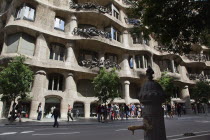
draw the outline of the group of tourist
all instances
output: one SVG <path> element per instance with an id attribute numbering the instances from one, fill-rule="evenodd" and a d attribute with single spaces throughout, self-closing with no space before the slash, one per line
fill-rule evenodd
<path id="1" fill-rule="evenodd" d="M 180 103 L 173 105 L 172 105 L 168 103 L 167 104 L 163 104 L 162 107 L 164 111 L 164 114 L 166 117 L 173 118 L 173 115 L 177 114 L 179 118 L 180 116 L 181 118 L 181 114 L 186 114 L 186 110 L 185 105 L 180 104 Z"/>
<path id="2" fill-rule="evenodd" d="M 97 117 L 99 122 L 104 122 L 104 120 L 119 120 L 119 119 L 123 120 L 124 118 L 128 119 L 130 117 L 134 118 L 135 117 L 140 118 L 142 115 L 142 111 L 143 105 L 138 104 L 140 105 L 128 104 L 129 105 L 123 104 L 119 104 L 115 103 L 115 104 L 102 105 L 98 105 L 96 110 L 97 112 Z"/>

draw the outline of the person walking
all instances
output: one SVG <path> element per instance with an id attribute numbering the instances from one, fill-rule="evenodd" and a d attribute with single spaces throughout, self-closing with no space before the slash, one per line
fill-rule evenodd
<path id="1" fill-rule="evenodd" d="M 19 117 L 19 122 L 21 122 L 21 115 L 23 107 L 21 103 L 19 102 L 17 106 L 16 105 L 17 115 L 18 119 Z"/>
<path id="2" fill-rule="evenodd" d="M 124 111 L 126 116 L 126 120 L 128 120 L 129 111 L 129 107 L 124 103 Z"/>
<path id="3" fill-rule="evenodd" d="M 178 117 L 181 117 L 181 114 L 182 108 L 180 104 L 178 104 L 177 107 L 177 111 Z"/>
<path id="4" fill-rule="evenodd" d="M 73 122 L 73 118 L 71 114 L 72 109 L 70 105 L 68 103 L 68 107 L 67 118 L 69 123 L 69 119 L 70 117 Z"/>
<path id="5" fill-rule="evenodd" d="M 37 113 L 38 113 L 37 120 L 41 120 L 42 114 L 42 106 L 40 102 L 38 106 Z"/>
<path id="6" fill-rule="evenodd" d="M 52 118 L 54 115 L 54 123 L 53 127 L 57 126 L 58 129 L 59 125 L 59 124 L 57 120 L 59 116 L 60 119 L 60 111 L 58 107 L 55 107 L 54 112 L 53 110 Z"/>
<path id="7" fill-rule="evenodd" d="M 169 117 L 169 118 L 173 118 L 171 110 L 171 105 L 169 104 L 167 104 L 167 113 Z"/>

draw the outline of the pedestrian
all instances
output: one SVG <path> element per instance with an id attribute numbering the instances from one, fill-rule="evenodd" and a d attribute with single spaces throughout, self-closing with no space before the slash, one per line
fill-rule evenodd
<path id="1" fill-rule="evenodd" d="M 97 110 L 97 116 L 98 122 L 100 122 L 101 114 L 101 105 L 98 105 Z"/>
<path id="2" fill-rule="evenodd" d="M 124 112 L 126 116 L 126 120 L 128 120 L 129 110 L 128 104 L 127 106 L 124 102 Z"/>
<path id="3" fill-rule="evenodd" d="M 40 102 L 37 109 L 38 117 L 37 115 L 37 120 L 41 120 L 42 114 L 42 107 L 41 102 Z"/>
<path id="4" fill-rule="evenodd" d="M 17 116 L 19 118 L 19 122 L 21 122 L 21 115 L 23 107 L 20 101 L 17 106 L 16 104 Z"/>
<path id="5" fill-rule="evenodd" d="M 181 114 L 182 108 L 180 104 L 177 104 L 177 111 L 178 117 L 181 117 Z"/>
<path id="6" fill-rule="evenodd" d="M 73 118 L 71 114 L 72 109 L 70 105 L 68 103 L 68 107 L 67 118 L 69 123 L 69 119 L 70 117 L 73 122 Z"/>
<path id="7" fill-rule="evenodd" d="M 60 111 L 58 107 L 55 107 L 54 112 L 53 110 L 52 118 L 54 115 L 54 123 L 53 127 L 57 126 L 58 129 L 59 125 L 57 118 L 58 120 L 58 116 L 60 119 Z"/>
<path id="8" fill-rule="evenodd" d="M 169 117 L 169 118 L 173 118 L 171 110 L 171 105 L 169 104 L 167 104 L 167 113 Z"/>

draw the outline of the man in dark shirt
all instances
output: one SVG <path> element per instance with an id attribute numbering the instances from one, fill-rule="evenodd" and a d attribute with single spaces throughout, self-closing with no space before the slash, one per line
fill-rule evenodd
<path id="1" fill-rule="evenodd" d="M 53 111 L 52 117 L 53 115 L 54 117 L 54 123 L 53 127 L 57 126 L 58 127 L 59 127 L 58 120 L 57 122 L 58 116 L 60 119 L 60 111 L 58 107 L 56 107 Z"/>

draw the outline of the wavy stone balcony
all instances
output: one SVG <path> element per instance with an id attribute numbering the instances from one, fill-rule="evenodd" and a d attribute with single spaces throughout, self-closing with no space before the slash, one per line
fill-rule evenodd
<path id="1" fill-rule="evenodd" d="M 104 32 L 106 31 L 99 30 L 94 27 L 86 28 L 81 28 L 75 27 L 77 28 L 74 28 L 73 34 L 75 35 L 79 35 L 87 38 L 90 37 L 97 36 L 101 36 L 101 37 L 110 39 L 111 37 L 109 32 Z"/>
<path id="2" fill-rule="evenodd" d="M 103 61 L 104 60 L 99 60 L 95 58 L 96 59 L 89 60 L 85 60 L 87 59 L 81 60 L 79 61 L 79 65 L 84 67 L 89 68 L 91 69 L 96 67 L 100 68 L 105 67 L 107 69 L 111 68 L 115 68 L 119 70 L 120 69 L 121 69 L 120 65 L 119 65 L 115 62 L 113 62 L 108 59 L 107 59 Z"/>
<path id="3" fill-rule="evenodd" d="M 96 10 L 101 13 L 105 14 L 106 13 L 111 15 L 111 10 L 110 9 L 100 5 L 98 5 L 94 3 L 88 2 L 84 3 L 80 3 L 70 2 L 70 8 L 72 9 L 76 9 L 77 11 L 82 10 Z"/>

